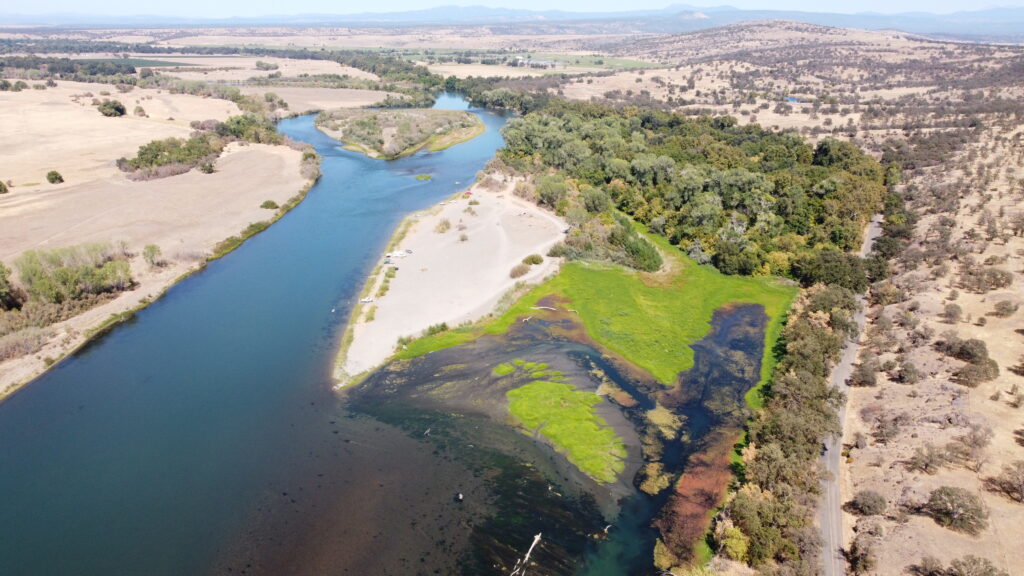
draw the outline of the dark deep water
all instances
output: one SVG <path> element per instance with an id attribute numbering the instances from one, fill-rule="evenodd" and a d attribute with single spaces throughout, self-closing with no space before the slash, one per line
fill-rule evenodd
<path id="1" fill-rule="evenodd" d="M 469 183 L 501 144 L 502 117 L 477 110 L 489 128 L 485 135 L 447 150 L 385 163 L 348 152 L 314 129 L 311 116 L 282 121 L 280 130 L 297 140 L 313 143 L 323 156 L 323 178 L 298 207 L 265 232 L 169 291 L 162 299 L 0 405 L 0 575 L 354 574 L 506 574 L 539 531 L 545 536 L 533 557 L 547 574 L 614 576 L 649 574 L 654 534 L 648 525 L 661 500 L 637 493 L 631 476 L 643 462 L 637 445 L 642 413 L 660 392 L 631 381 L 593 347 L 547 335 L 541 328 L 451 349 L 378 371 L 362 386 L 340 396 L 331 389 L 330 370 L 337 335 L 352 303 L 394 227 L 406 213 L 434 204 Z M 600 412 L 619 432 L 629 447 L 626 475 L 611 487 L 596 486 L 548 447 L 506 426 L 503 401 L 506 389 L 489 377 L 491 367 L 512 358 L 549 362 L 581 389 L 596 389 L 595 367 L 641 402 L 630 412 L 605 401 Z M 674 400 L 695 428 L 673 449 L 680 453 L 698 449 L 700 437 L 722 420 L 722 410 L 754 384 L 761 350 L 748 331 L 764 331 L 763 310 L 748 305 L 716 314 L 712 333 L 696 347 L 696 366 L 685 378 L 690 392 Z M 461 99 L 443 97 L 439 106 L 464 107 Z M 616 523 L 607 541 L 600 538 L 605 522 Z M 414 178 L 423 172 L 434 176 L 425 183 Z"/>

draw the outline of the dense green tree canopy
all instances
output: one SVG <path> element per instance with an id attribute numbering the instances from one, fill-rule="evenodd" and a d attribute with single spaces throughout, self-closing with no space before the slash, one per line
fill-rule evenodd
<path id="1" fill-rule="evenodd" d="M 532 171 L 540 167 L 562 174 L 578 188 L 603 192 L 617 208 L 670 240 L 699 262 L 711 263 L 728 274 L 776 274 L 796 277 L 808 283 L 830 282 L 861 290 L 867 285 L 864 268 L 856 257 L 843 254 L 859 248 L 863 226 L 881 206 L 885 190 L 882 166 L 849 143 L 827 138 L 813 148 L 795 134 L 771 132 L 754 125 L 740 126 L 727 119 L 703 117 L 692 119 L 676 114 L 637 108 L 615 109 L 594 104 L 551 101 L 546 107 L 510 122 L 505 129 L 506 146 L 501 157 L 512 166 Z M 548 203 L 554 197 L 549 190 L 541 202 Z"/>

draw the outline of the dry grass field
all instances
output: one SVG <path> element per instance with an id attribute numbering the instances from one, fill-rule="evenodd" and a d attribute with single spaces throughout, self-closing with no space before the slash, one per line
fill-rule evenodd
<path id="1" fill-rule="evenodd" d="M 368 107 L 380 102 L 389 95 L 398 96 L 393 93 L 380 91 L 344 88 L 297 87 L 289 86 L 239 86 L 239 90 L 244 94 L 249 94 L 261 96 L 267 93 L 273 93 L 285 101 L 288 105 L 287 112 L 291 114 L 301 114 L 329 109 L 346 108 L 359 108 Z"/>
<path id="2" fill-rule="evenodd" d="M 186 80 L 199 80 L 212 82 L 239 83 L 254 78 L 266 78 L 272 74 L 278 74 L 287 77 L 304 75 L 329 74 L 346 75 L 353 78 L 377 81 L 379 77 L 372 73 L 325 60 L 302 60 L 287 58 L 240 56 L 197 56 L 160 55 L 158 60 L 179 63 L 181 67 L 168 69 L 163 67 L 161 71 Z M 257 66 L 257 61 L 277 68 L 260 70 Z"/>
<path id="3" fill-rule="evenodd" d="M 914 263 L 902 262 L 892 284 L 876 289 L 884 298 L 876 296 L 867 333 L 868 349 L 861 362 L 912 363 L 920 374 L 920 381 L 906 382 L 898 369 L 879 372 L 877 387 L 852 387 L 844 441 L 850 452 L 842 481 L 846 501 L 862 490 L 873 490 L 885 496 L 890 508 L 883 516 L 864 520 L 847 513 L 845 520 L 848 542 L 877 523 L 886 535 L 878 544 L 878 574 L 898 575 L 927 555 L 945 562 L 970 554 L 986 558 L 1013 575 L 1024 563 L 1019 537 L 1024 531 L 1024 505 L 997 487 L 1003 468 L 1024 459 L 1024 395 L 1022 313 L 997 314 L 997 303 L 1008 302 L 1013 310 L 1024 303 L 1024 239 L 1016 229 L 1024 223 L 1021 131 L 1018 127 L 1007 130 L 992 128 L 949 163 L 918 174 L 909 184 L 925 190 L 916 202 L 923 213 L 912 248 Z M 943 528 L 930 518 L 905 512 L 925 502 L 931 490 L 944 486 L 962 488 L 981 497 L 988 511 L 988 528 L 976 536 Z M 989 357 L 999 365 L 999 376 L 979 383 L 963 382 L 958 372 L 966 363 L 940 352 L 936 344 L 952 335 L 984 342 Z M 1003 270 L 1012 279 L 1007 286 L 988 289 L 965 282 L 965 269 L 976 267 Z M 937 450 L 935 469 L 921 470 L 915 453 L 932 447 Z M 980 438 L 972 448 L 963 443 L 973 433 Z M 930 208 L 932 202 L 952 207 L 949 211 Z"/>
<path id="4" fill-rule="evenodd" d="M 191 120 L 222 119 L 241 112 L 233 102 L 186 95 L 170 94 L 163 91 L 135 89 L 122 94 L 113 85 L 61 82 L 55 88 L 0 93 L 0 180 L 13 182 L 12 191 L 51 187 L 44 178 L 49 170 L 59 170 L 68 186 L 118 174 L 114 161 L 123 156 L 133 156 L 140 146 L 155 139 L 171 137 L 189 137 Z M 91 101 L 106 98 L 120 100 L 129 111 L 124 117 L 112 118 L 102 116 Z M 143 118 L 132 113 L 140 105 L 147 115 Z"/>

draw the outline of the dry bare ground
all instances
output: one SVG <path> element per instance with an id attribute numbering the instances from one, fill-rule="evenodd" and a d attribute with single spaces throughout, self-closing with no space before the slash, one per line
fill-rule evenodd
<path id="1" fill-rule="evenodd" d="M 535 282 L 557 269 L 559 260 L 545 257 L 543 264 L 532 267 L 528 274 L 514 280 L 510 275 L 511 269 L 529 254 L 545 254 L 562 236 L 566 225 L 561 219 L 532 203 L 513 196 L 514 179 L 492 174 L 469 189 L 470 195 L 460 194 L 454 199 L 442 203 L 433 210 L 411 217 L 409 227 L 395 247 L 400 256 L 392 259 L 392 264 L 382 266 L 369 281 L 367 294 L 375 302 L 360 304 L 353 311 L 353 338 L 347 350 L 343 350 L 335 375 L 341 381 L 377 366 L 393 353 L 398 337 L 418 335 L 432 324 L 446 323 L 451 327 L 480 318 L 492 312 L 499 299 L 518 282 Z M 394 277 L 385 281 L 387 270 L 393 266 L 399 268 Z M 389 284 L 381 296 L 381 284 Z"/>
<path id="2" fill-rule="evenodd" d="M 902 263 L 893 284 L 901 293 L 898 302 L 873 308 L 868 336 L 879 361 L 912 362 L 923 376 L 918 383 L 902 383 L 885 372 L 879 374 L 879 387 L 852 388 L 849 400 L 849 415 L 843 441 L 850 446 L 848 464 L 842 478 L 844 501 L 863 489 L 876 490 L 888 500 L 889 511 L 873 521 L 882 526 L 886 535 L 877 543 L 878 574 L 900 574 L 927 555 L 945 562 L 970 554 L 986 558 L 1010 574 L 1019 574 L 1024 561 L 1020 538 L 1024 531 L 1024 505 L 991 485 L 1007 464 L 1024 459 L 1024 444 L 1018 431 L 1024 429 L 1024 407 L 1016 395 L 1024 384 L 1024 377 L 1010 369 L 1023 363 L 1024 335 L 1020 332 L 1022 311 L 1003 318 L 993 314 L 997 301 L 1024 304 L 1021 288 L 1024 277 L 1024 237 L 1012 233 L 1014 218 L 1024 218 L 1021 160 L 1024 153 L 1018 127 L 1007 132 L 993 128 L 949 165 L 919 174 L 908 184 L 959 199 L 955 211 L 926 213 L 918 224 L 913 251 L 933 252 L 945 218 L 950 225 L 949 252 L 944 249 L 918 266 Z M 950 531 L 924 515 L 908 513 L 939 486 L 959 486 L 981 496 L 989 512 L 989 527 L 976 536 Z M 954 372 L 966 364 L 941 353 L 933 346 L 949 330 L 963 338 L 982 340 L 1000 369 L 998 377 L 972 388 L 958 382 Z M 930 473 L 911 466 L 914 453 L 930 444 L 942 451 L 957 451 L 973 426 L 991 430 L 991 443 L 967 458 L 954 457 Z M 968 259 L 1012 274 L 1012 285 L 982 292 L 965 287 L 961 271 Z M 882 422 L 893 417 L 902 419 L 898 429 L 879 439 Z M 846 514 L 847 542 L 853 540 L 857 516 Z M 947 305 L 959 306 L 963 316 L 958 320 L 944 318 Z M 995 220 L 995 236 L 989 239 L 989 217 Z M 915 204 L 924 209 L 927 205 L 922 193 Z M 912 333 L 935 333 L 930 341 Z"/>
<path id="3" fill-rule="evenodd" d="M 13 182 L 15 191 L 31 188 L 51 188 L 45 177 L 49 170 L 58 170 L 65 179 L 65 187 L 95 179 L 111 177 L 119 173 L 113 161 L 122 156 L 134 156 L 138 147 L 155 139 L 171 137 L 188 138 L 190 120 L 223 119 L 241 112 L 233 102 L 169 93 L 163 91 L 136 89 L 121 94 L 113 85 L 68 82 L 60 81 L 57 87 L 44 90 L 24 90 L 20 92 L 0 92 L 0 180 Z M 119 100 L 127 107 L 127 115 L 117 118 L 103 117 L 92 103 L 94 98 Z M 148 116 L 142 117 L 133 114 L 135 106 L 141 106 Z"/>

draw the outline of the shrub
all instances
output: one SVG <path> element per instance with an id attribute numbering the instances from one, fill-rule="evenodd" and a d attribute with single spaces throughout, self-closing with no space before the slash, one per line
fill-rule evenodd
<path id="1" fill-rule="evenodd" d="M 553 175 L 551 176 L 544 176 L 539 179 L 536 188 L 540 203 L 554 209 L 558 203 L 566 194 L 566 186 L 565 179 L 560 176 Z"/>
<path id="2" fill-rule="evenodd" d="M 34 327 L 30 327 L 8 334 L 0 336 L 0 361 L 27 355 L 32 354 L 41 349 L 51 335 L 50 330 Z"/>
<path id="3" fill-rule="evenodd" d="M 877 558 L 873 548 L 867 536 L 863 535 L 858 535 L 852 542 L 847 556 L 850 566 L 851 572 L 855 575 L 859 575 L 871 573 L 875 568 L 877 564 Z"/>
<path id="4" fill-rule="evenodd" d="M 934 474 L 949 461 L 949 456 L 946 450 L 928 442 L 924 447 L 917 447 L 908 462 L 909 466 L 912 470 L 917 470 L 922 471 L 928 474 Z"/>
<path id="5" fill-rule="evenodd" d="M 133 111 L 133 115 L 140 117 L 146 117 L 148 116 L 146 112 L 143 107 L 139 106 L 136 106 Z"/>
<path id="6" fill-rule="evenodd" d="M 435 335 L 449 330 L 449 326 L 445 323 L 440 323 L 429 326 L 424 332 L 424 335 L 429 336 Z"/>
<path id="7" fill-rule="evenodd" d="M 898 380 L 905 384 L 916 384 L 920 379 L 920 372 L 916 366 L 916 365 L 909 361 L 904 361 L 901 365 L 898 374 Z"/>
<path id="8" fill-rule="evenodd" d="M 994 308 L 993 315 L 1000 317 L 1008 317 L 1014 314 L 1018 309 L 1018 305 L 1008 300 L 1004 300 L 996 303 Z"/>
<path id="9" fill-rule="evenodd" d="M 961 306 L 951 303 L 946 305 L 945 306 L 942 315 L 943 319 L 948 323 L 953 324 L 957 323 L 961 320 L 963 312 Z"/>
<path id="10" fill-rule="evenodd" d="M 975 364 L 968 364 L 954 371 L 953 375 L 955 381 L 971 388 L 975 388 L 982 383 L 997 378 L 999 374 L 999 368 L 997 362 L 992 359 L 987 359 Z"/>
<path id="11" fill-rule="evenodd" d="M 64 179 L 60 173 L 55 170 L 52 170 L 47 173 L 46 178 L 48 182 L 52 184 L 56 184 L 63 183 Z"/>
<path id="12" fill-rule="evenodd" d="M 537 265 L 543 263 L 543 257 L 538 254 L 531 254 L 524 258 L 522 262 L 528 265 Z"/>
<path id="13" fill-rule="evenodd" d="M 147 244 L 143 250 L 143 258 L 149 265 L 154 267 L 162 265 L 161 250 L 156 244 Z"/>
<path id="14" fill-rule="evenodd" d="M 885 498 L 877 492 L 870 490 L 862 490 L 856 494 L 851 504 L 856 511 L 863 515 L 878 515 L 884 513 L 887 507 L 887 502 Z"/>
<path id="15" fill-rule="evenodd" d="M 522 263 L 514 265 L 510 272 L 510 278 L 518 278 L 523 276 L 529 272 L 531 266 Z"/>
<path id="16" fill-rule="evenodd" d="M 279 208 L 279 205 L 275 201 L 271 200 L 265 200 L 260 206 L 261 208 L 266 209 L 270 209 L 275 210 Z"/>
<path id="17" fill-rule="evenodd" d="M 1000 475 L 991 480 L 991 484 L 997 489 L 1001 491 L 1014 500 L 1018 502 L 1024 503 L 1024 460 L 1017 460 L 1010 464 L 1004 465 Z"/>
<path id="18" fill-rule="evenodd" d="M 10 270 L 0 261 L 0 310 L 10 310 L 19 306 L 18 297 L 15 289 L 10 280 Z"/>
<path id="19" fill-rule="evenodd" d="M 434 231 L 437 233 L 442 234 L 448 231 L 451 227 L 451 222 L 446 218 L 444 218 L 439 221 L 435 227 Z"/>
<path id="20" fill-rule="evenodd" d="M 596 188 L 585 188 L 582 193 L 584 206 L 589 213 L 598 213 L 603 212 L 610 207 L 610 199 L 606 193 Z"/>
<path id="21" fill-rule="evenodd" d="M 976 535 L 987 527 L 988 512 L 982 500 L 976 495 L 965 489 L 957 487 L 943 486 L 931 492 L 927 503 L 924 508 L 940 525 L 954 530 Z"/>
<path id="22" fill-rule="evenodd" d="M 879 364 L 877 359 L 872 358 L 857 365 L 848 381 L 851 386 L 861 386 L 872 387 L 877 385 L 877 373 L 879 369 Z"/>
<path id="23" fill-rule="evenodd" d="M 932 556 L 924 556 L 918 565 L 913 567 L 913 571 L 920 576 L 945 576 L 945 571 L 941 561 Z"/>
<path id="24" fill-rule="evenodd" d="M 952 561 L 949 568 L 946 572 L 946 576 L 1010 576 L 1007 572 L 997 568 L 992 562 L 985 558 L 982 558 L 971 555 L 967 555 Z"/>
<path id="25" fill-rule="evenodd" d="M 9 192 L 8 186 L 4 182 L 0 181 L 0 194 L 5 194 Z"/>
<path id="26" fill-rule="evenodd" d="M 92 295 L 120 291 L 128 288 L 132 282 L 127 262 L 115 258 L 112 247 L 108 244 L 87 244 L 49 251 L 27 251 L 14 262 L 29 295 L 36 300 L 52 303 L 61 303 L 77 300 Z"/>
<path id="27" fill-rule="evenodd" d="M 126 108 L 122 103 L 116 100 L 105 99 L 98 105 L 98 111 L 103 115 L 109 117 L 118 117 L 126 115 Z"/>

